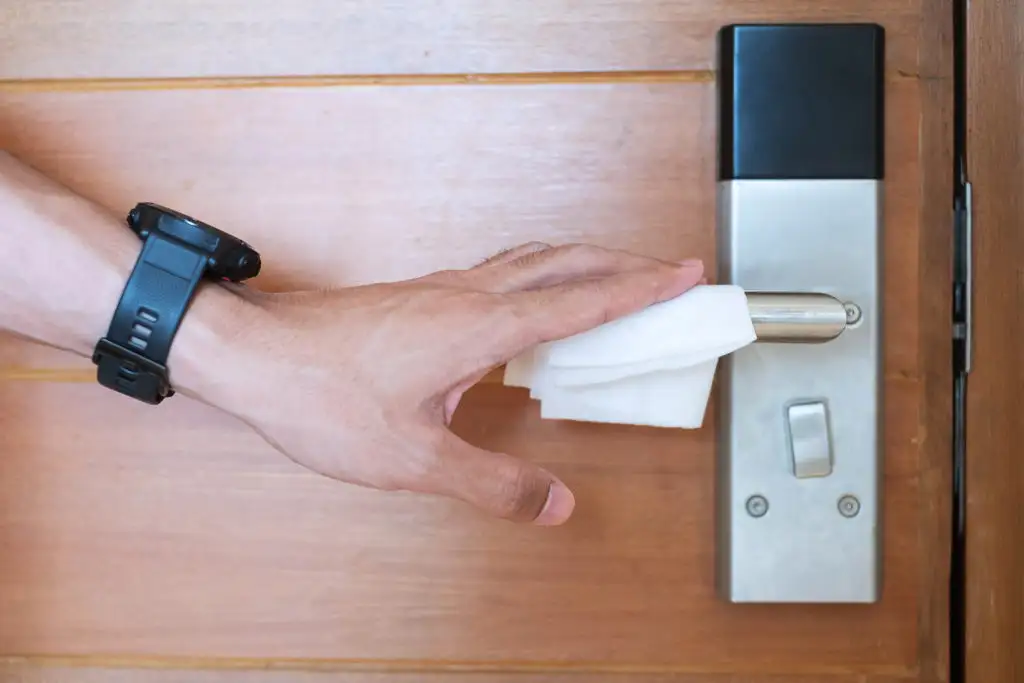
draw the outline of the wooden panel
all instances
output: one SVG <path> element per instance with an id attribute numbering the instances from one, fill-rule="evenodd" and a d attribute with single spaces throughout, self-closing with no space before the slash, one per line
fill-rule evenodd
<path id="1" fill-rule="evenodd" d="M 921 81 L 920 174 L 921 188 L 918 311 L 921 395 L 917 441 L 920 445 L 920 551 L 920 586 L 927 587 L 921 591 L 919 630 L 919 680 L 938 683 L 949 681 L 949 588 L 951 537 L 952 443 L 952 362 L 949 324 L 952 307 L 952 241 L 950 237 L 950 192 L 953 185 L 953 152 L 952 148 L 953 88 L 952 13 L 948 0 L 926 0 L 922 5 L 920 71 L 929 75 Z"/>
<path id="2" fill-rule="evenodd" d="M 578 493 L 577 517 L 564 529 L 536 530 L 485 520 L 458 504 L 413 496 L 377 494 L 329 482 L 301 471 L 232 420 L 183 399 L 156 413 L 85 385 L 0 382 L 0 548 L 18 563 L 0 563 L 0 654 L 148 658 L 218 668 L 240 657 L 252 667 L 280 659 L 301 667 L 350 667 L 351 674 L 261 674 L 268 680 L 404 680 L 405 675 L 356 672 L 361 668 L 441 669 L 445 667 L 688 672 L 641 679 L 662 682 L 696 679 L 718 683 L 769 683 L 772 672 L 807 672 L 800 683 L 861 681 L 846 671 L 915 676 L 920 656 L 940 657 L 933 621 L 937 474 L 934 400 L 935 336 L 926 320 L 938 271 L 919 223 L 936 182 L 923 175 L 917 150 L 922 111 L 917 73 L 916 2 L 714 2 L 472 3 L 459 13 L 367 3 L 356 27 L 346 4 L 308 2 L 297 10 L 249 2 L 241 23 L 232 4 L 196 3 L 189 12 L 102 0 L 88 7 L 42 2 L 0 12 L 0 72 L 10 77 L 494 71 L 710 67 L 710 37 L 718 24 L 741 18 L 871 18 L 890 26 L 889 181 L 886 247 L 886 590 L 883 604 L 867 607 L 731 607 L 712 597 L 712 427 L 693 433 L 542 422 L 521 393 L 489 385 L 473 390 L 457 417 L 456 430 L 477 443 L 521 453 L 558 471 Z M 713 108 L 711 83 L 573 84 L 554 76 L 550 85 L 480 87 L 219 89 L 152 92 L 38 92 L 0 84 L 0 144 L 118 211 L 144 197 L 180 207 L 253 240 L 270 262 L 261 286 L 271 289 L 406 277 L 437 268 L 465 265 L 526 239 L 583 240 L 660 255 L 701 256 L 713 263 Z M 41 377 L 57 366 L 81 373 L 86 363 L 9 340 L 0 344 L 0 374 Z M 21 668 L 14 680 L 116 681 L 119 670 L 65 673 Z M 191 47 L 187 51 L 136 50 L 129 24 L 148 27 Z M 474 683 L 510 683 L 524 676 L 479 673 L 456 677 Z M 138 418 L 133 428 L 110 428 L 114 405 Z M 123 673 L 123 680 L 164 681 L 168 672 Z M 189 680 L 225 682 L 237 672 L 209 671 Z M 87 11 L 88 45 L 71 34 Z M 528 680 L 566 680 L 552 672 Z"/>
<path id="3" fill-rule="evenodd" d="M 465 267 L 501 249 L 526 240 L 585 241 L 670 258 L 701 257 L 714 267 L 715 130 L 713 84 L 599 84 L 566 86 L 371 88 L 0 94 L 0 144 L 80 192 L 120 212 L 143 199 L 179 207 L 246 238 L 269 256 L 257 285 L 271 290 L 407 278 L 444 267 Z M 916 309 L 919 189 L 916 133 L 920 115 L 918 81 L 899 78 L 891 83 L 888 110 L 888 225 L 886 247 L 893 281 L 900 284 L 886 321 L 899 343 L 889 348 L 892 371 L 917 371 L 917 321 L 903 312 Z M 63 353 L 47 352 L 39 363 L 23 345 L 16 354 L 10 346 L 0 353 L 0 367 L 77 364 Z"/>
<path id="4" fill-rule="evenodd" d="M 975 264 L 974 365 L 968 380 L 967 431 L 967 673 L 969 682 L 1024 680 L 1024 652 L 1020 648 L 1024 624 L 1024 550 L 1020 544 L 1024 492 L 1024 423 L 1021 411 L 1024 404 L 1024 362 L 1021 339 L 1024 334 L 1024 198 L 1021 194 L 1024 168 L 1024 1 L 1007 0 L 997 3 L 972 3 L 969 11 L 968 58 L 968 148 L 969 175 L 974 187 Z"/>
<path id="5" fill-rule="evenodd" d="M 889 221 L 904 228 L 887 232 L 888 317 L 894 339 L 887 351 L 887 583 L 884 603 L 868 607 L 727 607 L 712 597 L 712 430 L 691 433 L 542 422 L 522 393 L 493 386 L 476 389 L 457 418 L 457 429 L 475 442 L 533 457 L 562 475 L 578 494 L 578 515 L 566 528 L 539 531 L 480 519 L 459 505 L 411 496 L 377 494 L 335 484 L 298 470 L 242 426 L 184 399 L 156 413 L 89 386 L 11 382 L 1 385 L 0 531 L 6 551 L 21 559 L 0 568 L 0 642 L 5 653 L 153 654 L 165 656 L 562 662 L 591 666 L 675 667 L 712 671 L 909 671 L 915 666 L 917 649 L 919 360 L 916 316 L 919 299 L 916 135 L 918 85 L 904 79 L 892 87 Z M 268 252 L 268 286 L 353 282 L 466 263 L 520 240 L 582 238 L 651 253 L 713 256 L 711 86 L 669 84 L 536 88 L 310 90 L 6 95 L 3 99 L 3 140 L 26 158 L 108 205 L 123 206 L 143 195 L 185 208 L 245 235 Z M 109 429 L 114 405 L 137 419 L 133 427 Z M 159 168 L 134 151 L 139 144 L 155 150 Z"/>
<path id="6" fill-rule="evenodd" d="M 635 428 L 564 425 L 541 420 L 522 393 L 494 386 L 477 388 L 457 417 L 456 430 L 474 442 L 530 457 L 559 473 L 577 493 L 578 512 L 569 526 L 549 531 L 485 520 L 459 504 L 409 495 L 367 492 L 310 475 L 269 449 L 249 429 L 185 399 L 158 413 L 89 386 L 7 382 L 0 386 L 0 542 L 13 561 L 0 566 L 0 642 L 4 654 L 50 653 L 371 660 L 552 661 L 599 668 L 610 665 L 718 670 L 903 670 L 915 660 L 917 489 L 907 416 L 916 403 L 917 384 L 893 379 L 888 382 L 893 433 L 887 479 L 886 601 L 871 607 L 726 607 L 712 597 L 712 442 L 710 430 L 684 434 Z M 113 412 L 133 426 L 110 429 Z"/>
<path id="7" fill-rule="evenodd" d="M 892 32 L 893 67 L 916 74 L 919 1 L 915 0 L 587 0 L 449 0 L 429 3 L 388 0 L 299 0 L 286 4 L 272 0 L 216 2 L 138 2 L 131 0 L 96 0 L 89 2 L 37 0 L 0 4 L 0 78 L 62 78 L 256 76 L 401 73 L 410 74 L 687 69 L 711 69 L 713 36 L 720 25 L 738 21 L 871 21 L 884 23 Z"/>
<path id="8" fill-rule="evenodd" d="M 119 669 L 48 667 L 15 664 L 5 666 L 0 663 L 0 683 L 179 683 L 186 678 L 190 683 L 577 683 L 582 679 L 579 673 L 434 673 L 418 671 L 406 673 L 386 672 L 290 671 L 224 670 L 219 671 L 199 670 Z M 907 679 L 833 675 L 813 676 L 654 674 L 648 675 L 626 674 L 587 674 L 585 683 L 899 683 Z"/>

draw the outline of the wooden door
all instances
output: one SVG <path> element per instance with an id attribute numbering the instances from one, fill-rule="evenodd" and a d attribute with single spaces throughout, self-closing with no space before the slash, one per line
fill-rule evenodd
<path id="1" fill-rule="evenodd" d="M 885 413 L 885 584 L 883 601 L 872 606 L 732 606 L 717 600 L 713 588 L 714 417 L 698 432 L 544 422 L 524 394 L 487 380 L 471 392 L 456 416 L 456 430 L 473 442 L 529 457 L 558 473 L 576 491 L 578 512 L 564 528 L 528 528 L 486 519 L 460 504 L 412 495 L 375 493 L 318 478 L 281 457 L 242 424 L 181 397 L 156 410 L 130 404 L 95 386 L 88 362 L 8 339 L 0 347 L 0 649 L 8 681 L 441 681 L 781 681 L 884 682 L 944 679 L 949 471 L 949 221 L 951 89 L 949 7 L 941 0 L 448 0 L 444 2 L 170 2 L 7 0 L 0 11 L 0 145 L 114 211 L 148 199 L 184 209 L 259 244 L 268 264 L 258 286 L 277 289 L 403 278 L 446 267 L 462 267 L 523 240 L 585 241 L 665 256 L 699 256 L 714 268 L 714 33 L 721 24 L 743 21 L 875 21 L 888 31 Z"/>
<path id="2" fill-rule="evenodd" d="M 1024 681 L 1024 653 L 1020 646 L 1024 629 L 1024 553 L 1021 546 L 1022 502 L 1024 495 L 1024 423 L 1021 418 L 1024 399 L 1024 358 L 1020 335 L 1024 334 L 1024 83 L 1024 0 L 1008 0 L 998 3 L 972 3 L 968 6 L 967 57 L 967 171 L 974 197 L 974 269 L 973 364 L 966 381 L 966 481 L 966 672 L 968 681 Z"/>

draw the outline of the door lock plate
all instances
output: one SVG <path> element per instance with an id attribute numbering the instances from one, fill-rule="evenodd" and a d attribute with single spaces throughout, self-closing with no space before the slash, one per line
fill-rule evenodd
<path id="1" fill-rule="evenodd" d="M 820 343 L 764 340 L 722 359 L 718 397 L 718 464 L 719 590 L 731 602 L 875 602 L 881 595 L 881 268 L 883 89 L 882 29 L 867 25 L 727 26 L 720 35 L 720 146 L 718 200 L 720 280 L 753 292 L 827 293 L 845 305 L 848 323 L 840 335 Z"/>

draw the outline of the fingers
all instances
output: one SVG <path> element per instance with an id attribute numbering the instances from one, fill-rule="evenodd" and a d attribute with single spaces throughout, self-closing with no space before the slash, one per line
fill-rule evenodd
<path id="1" fill-rule="evenodd" d="M 508 347 L 501 349 L 503 357 L 510 358 L 536 344 L 568 337 L 645 308 L 656 303 L 677 297 L 697 284 L 703 278 L 703 266 L 698 262 L 688 262 L 682 265 L 663 265 L 619 273 L 607 277 L 571 281 L 543 289 L 515 292 L 508 295 L 511 321 L 505 330 L 504 340 Z"/>
<path id="2" fill-rule="evenodd" d="M 441 452 L 442 463 L 437 484 L 437 492 L 463 501 L 494 517 L 546 526 L 562 524 L 569 518 L 575 505 L 574 497 L 567 487 L 550 473 L 532 464 L 504 454 L 495 453 L 474 447 L 445 430 Z"/>
<path id="3" fill-rule="evenodd" d="M 502 293 L 547 287 L 574 280 L 608 276 L 619 273 L 658 266 L 672 266 L 669 262 L 621 251 L 583 244 L 573 244 L 522 253 L 517 258 L 496 262 L 490 267 L 473 273 L 474 282 L 480 287 L 488 291 Z"/>

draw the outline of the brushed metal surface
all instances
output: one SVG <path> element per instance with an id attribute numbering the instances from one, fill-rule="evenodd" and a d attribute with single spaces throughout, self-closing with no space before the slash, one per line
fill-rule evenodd
<path id="1" fill-rule="evenodd" d="M 871 180 L 744 180 L 719 183 L 720 282 L 739 285 L 751 292 L 784 292 L 828 295 L 837 302 L 856 302 L 861 317 L 823 344 L 774 343 L 762 340 L 722 359 L 719 391 L 718 574 L 720 594 L 732 602 L 798 602 L 861 603 L 878 601 L 881 591 L 881 515 L 879 489 L 881 427 L 880 230 L 882 182 Z M 828 405 L 832 466 L 828 476 L 800 478 L 795 475 L 786 411 L 795 404 L 815 402 Z M 759 495 L 767 501 L 767 512 L 758 518 L 748 513 L 747 500 Z M 838 501 L 853 496 L 861 506 L 855 516 L 841 515 Z"/>
<path id="2" fill-rule="evenodd" d="M 818 343 L 833 340 L 847 328 L 847 312 L 843 302 L 827 294 L 813 293 L 787 293 L 747 292 L 748 306 L 758 342 Z"/>
<path id="3" fill-rule="evenodd" d="M 792 404 L 787 409 L 787 425 L 794 475 L 798 478 L 804 478 L 828 476 L 832 471 L 832 463 L 827 404 L 821 401 Z"/>

